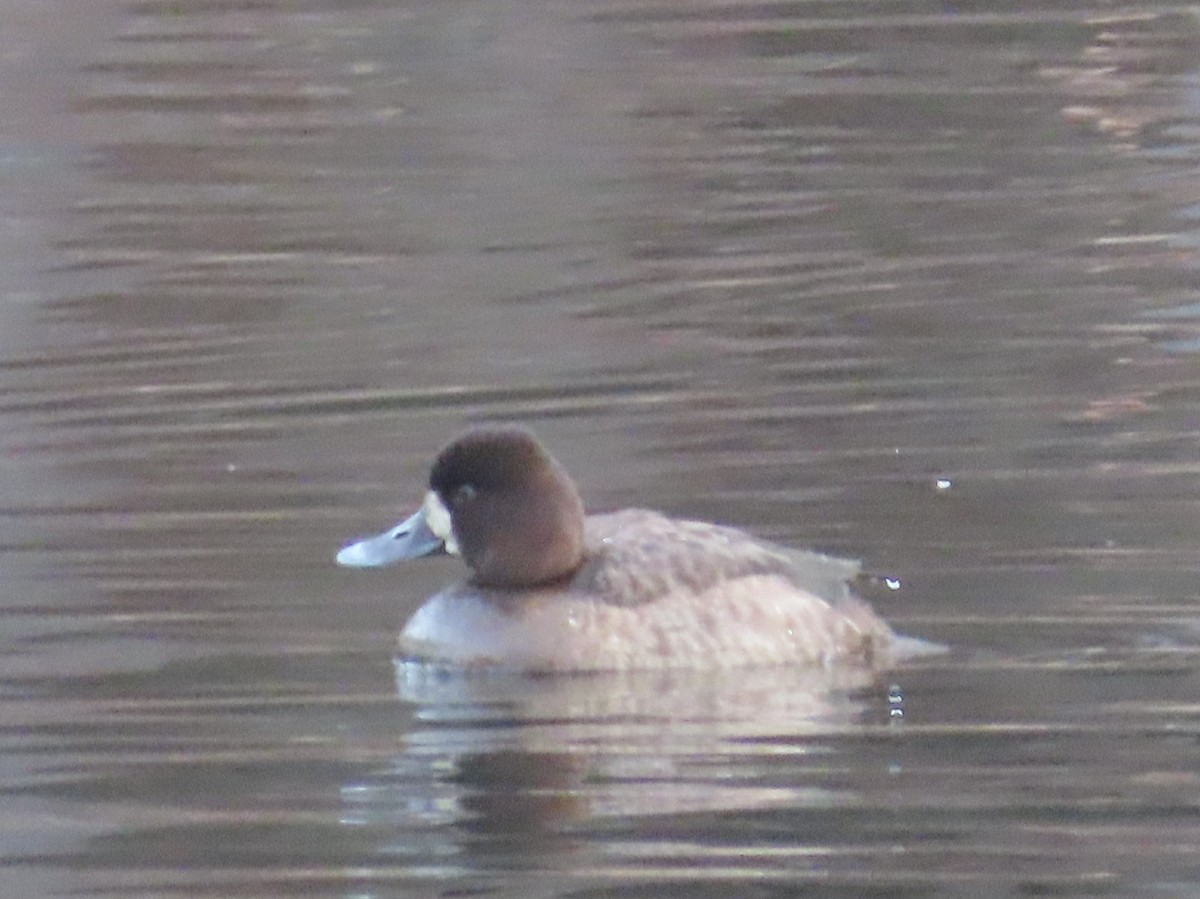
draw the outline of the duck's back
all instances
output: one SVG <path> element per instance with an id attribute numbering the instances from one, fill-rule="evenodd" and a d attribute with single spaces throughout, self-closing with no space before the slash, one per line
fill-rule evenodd
<path id="1" fill-rule="evenodd" d="M 572 581 L 571 590 L 600 597 L 616 605 L 639 606 L 678 591 L 702 592 L 723 583 L 754 576 L 777 576 L 829 603 L 838 603 L 850 596 L 848 582 L 860 572 L 859 562 L 805 551 L 795 550 L 761 541 L 740 530 L 704 522 L 668 518 L 657 511 L 632 509 L 587 517 L 585 524 L 586 561 Z"/>
<path id="2" fill-rule="evenodd" d="M 412 619 L 402 635 L 402 648 L 416 655 L 461 663 L 492 664 L 534 670 L 602 670 L 671 667 L 708 668 L 779 664 L 883 664 L 893 635 L 867 605 L 851 595 L 847 582 L 860 570 L 857 562 L 765 544 L 740 531 L 706 523 L 674 520 L 650 511 L 628 510 L 588 518 L 585 527 L 586 560 L 567 585 L 526 591 L 484 591 L 466 584 L 451 588 L 430 600 Z"/>

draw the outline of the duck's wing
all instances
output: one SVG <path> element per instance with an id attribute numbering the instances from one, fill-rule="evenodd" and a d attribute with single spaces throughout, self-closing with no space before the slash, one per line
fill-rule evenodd
<path id="1" fill-rule="evenodd" d="M 772 545 L 736 529 L 703 522 L 676 520 L 647 510 L 627 510 L 588 518 L 585 527 L 586 562 L 571 583 L 571 589 L 619 605 L 641 605 L 683 589 L 698 593 L 722 582 L 750 576 L 775 575 L 834 605 L 851 596 L 847 582 L 860 572 L 859 562 Z"/>

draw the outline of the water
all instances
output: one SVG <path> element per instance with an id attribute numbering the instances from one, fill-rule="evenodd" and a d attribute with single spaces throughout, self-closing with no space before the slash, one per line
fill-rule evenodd
<path id="1" fill-rule="evenodd" d="M 92 1 L 82 4 L 11 3 L 0 16 L 0 631 L 0 894 L 18 896 L 1185 896 L 1199 893 L 1197 524 L 1196 211 L 1200 22 L 1186 5 L 1086 3 L 332 3 Z M 389 523 L 419 498 L 429 456 L 467 422 L 528 422 L 576 476 L 592 509 L 642 505 L 739 526 L 775 540 L 855 557 L 902 585 L 872 599 L 896 628 L 952 647 L 876 679 L 786 671 L 553 678 L 436 676 L 392 664 L 395 633 L 420 600 L 458 574 L 451 560 L 365 575 L 336 569 L 331 557 L 345 540 Z"/>

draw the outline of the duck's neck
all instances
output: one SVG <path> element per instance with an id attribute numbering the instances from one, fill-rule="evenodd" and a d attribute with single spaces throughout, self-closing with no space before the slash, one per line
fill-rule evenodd
<path id="1" fill-rule="evenodd" d="M 473 570 L 473 581 L 480 586 L 507 589 L 521 589 L 551 585 L 570 579 L 584 562 L 584 509 L 582 501 L 573 483 L 557 463 L 553 463 L 532 483 L 526 484 L 509 496 L 496 497 L 497 526 L 491 529 L 486 541 L 479 551 L 466 559 Z"/>

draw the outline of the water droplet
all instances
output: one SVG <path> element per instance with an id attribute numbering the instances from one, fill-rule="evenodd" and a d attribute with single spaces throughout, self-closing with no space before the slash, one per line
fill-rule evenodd
<path id="1" fill-rule="evenodd" d="M 904 697 L 903 692 L 899 684 L 892 684 L 888 686 L 887 694 L 889 723 L 896 725 L 902 723 L 904 716 Z"/>

